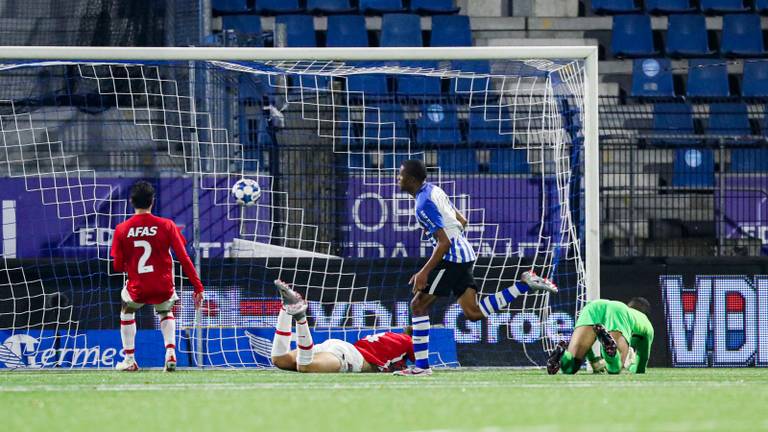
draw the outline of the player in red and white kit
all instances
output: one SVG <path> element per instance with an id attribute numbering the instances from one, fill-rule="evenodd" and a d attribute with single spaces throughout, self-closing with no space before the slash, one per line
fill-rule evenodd
<path id="1" fill-rule="evenodd" d="M 160 318 L 160 325 L 166 350 L 164 370 L 173 372 L 176 368 L 175 345 L 175 319 L 172 312 L 173 305 L 179 299 L 174 289 L 173 261 L 169 249 L 173 250 L 194 289 L 195 309 L 202 303 L 204 289 L 196 270 L 185 249 L 186 241 L 174 221 L 150 214 L 155 196 L 155 191 L 151 184 L 145 181 L 139 181 L 132 186 L 130 200 L 135 209 L 135 214 L 127 220 L 117 225 L 113 237 L 111 250 L 114 271 L 128 273 L 127 281 L 121 292 L 121 338 L 126 358 L 115 366 L 118 371 L 137 371 L 139 367 L 135 359 L 135 339 L 136 333 L 135 312 L 147 303 L 153 305 Z"/>
<path id="2" fill-rule="evenodd" d="M 406 334 L 390 332 L 378 333 L 364 337 L 353 344 L 339 339 L 329 339 L 317 345 L 313 344 L 312 338 L 306 318 L 307 303 L 284 282 L 276 279 L 275 284 L 279 290 L 284 304 L 279 315 L 271 355 L 273 364 L 280 369 L 310 373 L 363 372 L 390 372 L 405 369 L 407 360 L 415 361 L 410 328 L 406 329 Z M 295 318 L 298 349 L 290 351 L 292 322 Z"/>

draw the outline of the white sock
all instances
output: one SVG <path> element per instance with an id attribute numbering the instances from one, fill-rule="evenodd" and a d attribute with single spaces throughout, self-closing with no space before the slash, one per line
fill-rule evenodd
<path id="1" fill-rule="evenodd" d="M 161 319 L 160 322 L 160 326 L 161 332 L 163 337 L 166 350 L 175 350 L 175 335 L 176 329 L 175 318 L 172 312 L 168 312 L 167 314 L 160 314 Z"/>
<path id="2" fill-rule="evenodd" d="M 136 334 L 135 313 L 121 313 L 120 315 L 121 327 L 120 325 L 121 338 L 126 359 L 127 358 L 133 358 L 135 351 L 135 338 Z"/>
<path id="3" fill-rule="evenodd" d="M 313 343 L 312 336 L 307 323 L 306 319 L 303 320 L 297 323 L 296 329 L 297 337 L 298 353 L 297 364 L 303 366 L 309 365 L 312 362 L 314 353 L 313 350 Z"/>
<path id="4" fill-rule="evenodd" d="M 277 322 L 275 333 L 273 340 L 271 355 L 272 357 L 276 357 L 284 355 L 290 352 L 291 333 L 291 329 L 293 321 L 293 317 L 286 312 L 282 307 L 277 320 Z"/>

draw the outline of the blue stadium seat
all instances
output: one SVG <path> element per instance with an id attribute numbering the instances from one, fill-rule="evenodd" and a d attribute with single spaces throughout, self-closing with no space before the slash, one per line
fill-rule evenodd
<path id="1" fill-rule="evenodd" d="M 494 106 L 486 106 L 488 107 L 471 109 L 469 115 L 468 141 L 470 145 L 474 145 L 487 147 L 490 145 L 510 145 L 514 142 L 511 127 L 511 118 L 507 110 Z"/>
<path id="2" fill-rule="evenodd" d="M 686 94 L 691 97 L 725 97 L 730 96 L 728 77 L 727 65 L 724 60 L 710 59 L 698 59 L 689 61 L 689 67 Z"/>
<path id="3" fill-rule="evenodd" d="M 441 78 L 434 76 L 402 74 L 397 76 L 397 95 L 404 98 L 427 99 L 435 99 L 441 97 Z M 401 66 L 405 67 L 422 68 L 437 68 L 438 64 L 434 62 L 401 62 Z"/>
<path id="4" fill-rule="evenodd" d="M 748 149 L 733 149 L 731 152 L 731 172 L 744 173 L 764 173 L 768 172 L 768 149 L 764 148 L 750 148 Z"/>
<path id="5" fill-rule="evenodd" d="M 406 12 L 406 10 L 403 6 L 402 0 L 359 0 L 359 8 L 362 13 L 367 14 L 376 14 L 399 13 Z"/>
<path id="6" fill-rule="evenodd" d="M 454 104 L 440 103 L 422 104 L 421 114 L 416 124 L 417 128 L 417 142 L 422 145 L 429 144 L 446 144 L 455 145 L 461 142 L 461 133 L 457 113 L 457 108 Z"/>
<path id="7" fill-rule="evenodd" d="M 748 61 L 750 60 L 744 62 L 742 85 L 742 96 L 747 97 L 768 97 L 768 60 L 762 60 Z"/>
<path id="8" fill-rule="evenodd" d="M 654 14 L 663 14 L 686 13 L 695 12 L 696 8 L 691 5 L 690 0 L 644 0 L 645 8 L 646 12 Z"/>
<path id="9" fill-rule="evenodd" d="M 713 52 L 709 47 L 706 25 L 706 18 L 702 15 L 671 15 L 668 19 L 668 29 L 666 43 L 666 51 L 667 55 L 689 57 L 698 57 L 711 55 Z"/>
<path id="10" fill-rule="evenodd" d="M 591 7 L 594 14 L 612 14 L 635 13 L 640 12 L 641 9 L 638 7 L 634 0 L 592 0 Z"/>
<path id="11" fill-rule="evenodd" d="M 712 150 L 701 148 L 690 148 L 688 149 L 679 149 L 675 151 L 673 166 L 672 185 L 678 187 L 714 187 L 714 156 Z"/>
<path id="12" fill-rule="evenodd" d="M 467 74 L 466 77 L 451 79 L 450 93 L 454 95 L 469 97 L 471 92 L 483 94 L 489 84 L 489 78 L 481 77 L 473 77 L 472 74 L 484 75 L 492 73 L 489 61 L 477 60 L 471 61 L 455 61 L 450 64 L 453 70 L 461 71 Z"/>
<path id="13" fill-rule="evenodd" d="M 454 5 L 454 0 L 411 0 L 410 5 L 410 10 L 415 13 L 423 15 L 454 14 L 458 13 L 461 8 Z"/>
<path id="14" fill-rule="evenodd" d="M 391 96 L 388 86 L 387 76 L 384 74 L 357 74 L 347 76 L 347 90 L 353 92 L 360 92 L 365 94 L 366 99 L 373 98 L 385 98 Z M 351 97 L 357 97 L 354 93 Z"/>
<path id="15" fill-rule="evenodd" d="M 421 20 L 418 15 L 408 14 L 387 14 L 382 17 L 381 37 L 380 44 L 381 47 L 422 47 L 423 45 L 421 28 L 420 24 Z"/>
<path id="16" fill-rule="evenodd" d="M 381 164 L 378 168 L 393 169 L 397 170 L 402 163 L 404 161 L 408 159 L 423 159 L 420 155 L 410 154 L 407 152 L 399 152 L 401 151 L 392 152 L 391 148 L 386 149 L 382 151 L 381 157 L 380 159 L 375 156 L 372 157 L 375 159 L 379 159 Z"/>
<path id="17" fill-rule="evenodd" d="M 768 0 L 756 0 L 755 3 L 755 7 L 756 11 L 762 14 L 768 13 Z"/>
<path id="18" fill-rule="evenodd" d="M 651 143 L 662 145 L 691 145 L 694 138 L 688 138 L 669 136 L 671 137 L 663 137 L 663 135 L 692 135 L 695 133 L 693 116 L 691 105 L 686 103 L 665 103 L 654 105 L 653 129 L 653 133 L 661 136 L 653 139 Z"/>
<path id="19" fill-rule="evenodd" d="M 432 18 L 432 29 L 430 42 L 430 46 L 437 47 L 472 46 L 472 35 L 469 17 L 464 15 L 437 15 Z"/>
<path id="20" fill-rule="evenodd" d="M 317 47 L 317 43 L 314 25 L 314 18 L 309 15 L 281 15 L 276 17 L 276 24 L 286 24 L 286 43 L 288 47 Z"/>
<path id="21" fill-rule="evenodd" d="M 438 160 L 438 165 L 444 172 L 452 172 L 469 173 L 478 172 L 479 170 L 476 152 L 474 149 L 454 149 L 450 150 L 441 150 L 437 152 Z"/>
<path id="22" fill-rule="evenodd" d="M 733 136 L 737 137 L 751 135 L 752 133 L 748 115 L 748 109 L 746 103 L 719 103 L 715 104 L 711 104 L 709 108 L 709 117 L 706 130 L 708 135 L 721 136 Z"/>
<path id="23" fill-rule="evenodd" d="M 262 15 L 296 14 L 304 13 L 304 9 L 300 7 L 298 0 L 255 0 L 255 11 Z"/>
<path id="24" fill-rule="evenodd" d="M 363 129 L 362 136 L 369 140 L 374 140 L 378 139 L 387 140 L 387 143 L 381 143 L 381 145 L 392 144 L 391 138 L 398 138 L 402 139 L 409 138 L 409 134 L 403 108 L 400 104 L 383 104 L 376 107 L 367 107 L 365 110 L 365 123 Z"/>
<path id="25" fill-rule="evenodd" d="M 652 56 L 657 54 L 654 45 L 650 17 L 647 15 L 618 15 L 613 17 L 611 48 L 614 56 L 621 57 L 629 57 Z"/>
<path id="26" fill-rule="evenodd" d="M 212 0 L 212 9 L 215 15 L 226 14 L 241 14 L 248 11 L 247 0 Z"/>
<path id="27" fill-rule="evenodd" d="M 501 148 L 503 149 L 493 149 L 490 151 L 489 168 L 489 172 L 493 174 L 526 174 L 530 173 L 530 166 L 527 161 L 527 150 L 517 149 Z"/>
<path id="28" fill-rule="evenodd" d="M 723 18 L 723 24 L 721 48 L 721 53 L 728 56 L 745 57 L 762 55 L 765 53 L 761 25 L 761 20 L 760 16 L 752 14 L 745 14 L 741 15 L 725 15 Z"/>
<path id="29" fill-rule="evenodd" d="M 703 12 L 708 13 L 733 13 L 744 12 L 748 10 L 748 8 L 743 0 L 700 0 L 700 7 Z"/>
<path id="30" fill-rule="evenodd" d="M 264 47 L 264 40 L 262 34 L 261 17 L 253 15 L 227 15 L 222 17 L 222 25 L 224 30 L 233 30 L 237 38 L 237 46 Z"/>
<path id="31" fill-rule="evenodd" d="M 637 97 L 674 97 L 675 93 L 671 68 L 669 59 L 635 59 L 633 63 L 633 71 L 631 95 Z"/>
<path id="32" fill-rule="evenodd" d="M 328 25 L 326 37 L 326 47 L 369 47 L 369 42 L 365 19 L 362 15 L 333 15 L 328 17 L 327 22 Z"/>
<path id="33" fill-rule="evenodd" d="M 307 0 L 307 11 L 310 13 L 319 15 L 342 14 L 348 14 L 356 12 L 357 9 L 351 6 L 350 0 Z"/>

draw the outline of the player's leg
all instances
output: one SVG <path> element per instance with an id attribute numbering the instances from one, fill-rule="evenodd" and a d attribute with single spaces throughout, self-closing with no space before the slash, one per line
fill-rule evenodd
<path id="1" fill-rule="evenodd" d="M 278 279 L 274 281 L 282 300 L 282 307 L 279 313 L 272 345 L 271 356 L 272 363 L 277 367 L 284 370 L 297 371 L 297 364 L 298 350 L 290 350 L 291 334 L 294 317 L 286 311 L 286 307 L 290 308 L 293 312 L 302 315 L 300 311 L 304 302 L 301 296 L 291 288 L 289 284 Z"/>
<path id="2" fill-rule="evenodd" d="M 124 359 L 116 364 L 116 369 L 122 371 L 138 371 L 139 367 L 135 359 L 135 341 L 136 333 L 135 312 L 143 306 L 143 304 L 133 302 L 126 288 L 121 291 L 120 332 L 124 355 Z"/>
<path id="3" fill-rule="evenodd" d="M 609 374 L 620 374 L 623 366 L 629 354 L 630 347 L 621 332 L 617 331 L 605 332 L 605 330 L 598 329 L 598 335 L 602 345 L 602 354 L 606 363 L 606 369 Z"/>
<path id="4" fill-rule="evenodd" d="M 176 370 L 175 341 L 176 330 L 175 317 L 172 311 L 173 306 L 178 299 L 175 292 L 172 298 L 160 304 L 155 305 L 155 309 L 160 318 L 160 329 L 163 337 L 165 349 L 165 358 L 164 371 L 168 372 L 172 372 Z"/>
<path id="5" fill-rule="evenodd" d="M 298 364 L 298 371 L 304 373 L 338 373 L 341 369 L 341 361 L 334 355 L 328 352 L 318 352 L 313 357 L 310 363 L 306 364 Z M 300 349 L 298 353 L 302 353 Z"/>
<path id="6" fill-rule="evenodd" d="M 596 334 L 591 326 L 579 326 L 575 328 L 571 338 L 567 346 L 563 341 L 558 345 L 550 356 L 547 362 L 547 370 L 549 374 L 556 374 L 560 369 L 566 374 L 575 374 L 580 368 L 588 351 L 590 350 L 596 339 Z"/>
<path id="7" fill-rule="evenodd" d="M 429 339 L 430 325 L 429 310 L 438 297 L 423 291 L 417 293 L 413 298 L 411 302 L 413 337 L 415 361 L 414 367 L 409 369 L 394 372 L 395 375 L 407 376 L 426 375 L 432 374 L 429 363 Z M 434 279 L 431 274 L 429 279 Z M 438 284 L 441 278 L 437 278 Z M 431 285 L 428 282 L 428 290 Z"/>
<path id="8" fill-rule="evenodd" d="M 457 302 L 461 307 L 466 318 L 471 321 L 477 321 L 487 317 L 486 310 L 483 309 L 482 302 L 478 304 L 478 296 L 477 291 L 474 287 L 469 287 L 457 298 Z M 490 296 L 485 298 L 487 299 L 494 296 Z"/>
<path id="9" fill-rule="evenodd" d="M 479 303 L 480 310 L 485 318 L 502 310 L 519 296 L 529 291 L 546 291 L 552 293 L 557 293 L 558 289 L 554 283 L 537 275 L 531 271 L 527 271 L 522 274 L 520 281 L 516 282 L 511 286 L 500 291 L 492 295 L 485 296 Z"/>

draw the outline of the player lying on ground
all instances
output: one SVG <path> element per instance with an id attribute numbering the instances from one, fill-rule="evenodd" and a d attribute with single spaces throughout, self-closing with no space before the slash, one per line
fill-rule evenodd
<path id="1" fill-rule="evenodd" d="M 429 347 L 429 309 L 437 298 L 454 294 L 466 318 L 472 321 L 480 320 L 502 310 L 518 296 L 531 290 L 543 290 L 553 293 L 557 293 L 557 287 L 550 281 L 530 272 L 523 273 L 520 281 L 497 293 L 478 299 L 478 288 L 472 274 L 476 253 L 464 234 L 468 221 L 456 208 L 441 188 L 426 181 L 427 171 L 422 161 L 411 159 L 403 162 L 400 168 L 399 179 L 400 188 L 415 198 L 415 214 L 418 222 L 431 239 L 434 249 L 430 258 L 410 280 L 414 296 L 411 302 L 415 356 L 415 367 L 395 373 L 399 375 L 431 375 L 428 359 Z"/>
<path id="2" fill-rule="evenodd" d="M 283 306 L 279 314 L 271 354 L 273 364 L 279 369 L 310 373 L 359 372 L 388 372 L 403 369 L 407 360 L 414 361 L 413 345 L 409 329 L 403 334 L 388 332 L 370 335 L 352 344 L 339 339 L 329 339 L 318 345 L 314 345 L 306 317 L 307 302 L 285 282 L 276 279 L 275 284 L 281 295 Z M 296 320 L 297 350 L 290 351 L 292 321 Z"/>
<path id="3" fill-rule="evenodd" d="M 137 371 L 139 367 L 135 359 L 135 339 L 136 333 L 135 312 L 147 303 L 153 305 L 160 318 L 160 326 L 166 350 L 164 370 L 171 371 L 176 369 L 175 346 L 175 319 L 171 309 L 178 298 L 175 292 L 173 274 L 173 263 L 169 248 L 172 248 L 186 275 L 194 288 L 195 307 L 198 308 L 202 300 L 203 286 L 185 249 L 186 241 L 177 226 L 169 219 L 158 217 L 151 214 L 155 196 L 155 191 L 151 184 L 145 181 L 139 181 L 132 186 L 130 200 L 135 209 L 135 215 L 116 226 L 111 249 L 114 271 L 128 273 L 127 281 L 121 292 L 122 307 L 120 315 L 122 343 L 126 358 L 115 366 L 118 371 Z"/>
<path id="4" fill-rule="evenodd" d="M 581 367 L 585 357 L 592 363 L 594 369 L 599 370 L 601 363 L 599 358 L 594 356 L 591 348 L 597 339 L 602 345 L 601 350 L 607 372 L 611 374 L 619 374 L 623 367 L 635 373 L 645 373 L 649 358 L 654 332 L 648 316 L 650 312 L 650 304 L 645 298 L 635 297 L 626 304 L 621 302 L 601 299 L 587 303 L 580 313 L 575 325 L 573 334 L 568 344 L 560 342 L 548 359 L 547 370 L 549 374 L 556 374 L 560 369 L 566 374 L 576 374 Z"/>

